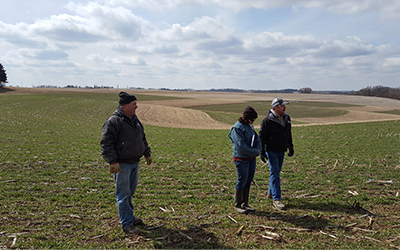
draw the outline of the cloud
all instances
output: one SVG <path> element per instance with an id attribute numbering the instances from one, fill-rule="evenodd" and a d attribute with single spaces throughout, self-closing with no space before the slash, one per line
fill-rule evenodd
<path id="1" fill-rule="evenodd" d="M 94 2 L 90 2 L 86 5 L 77 4 L 70 2 L 66 7 L 77 15 L 62 14 L 54 15 L 47 19 L 40 20 L 29 26 L 29 30 L 35 35 L 61 42 L 68 42 L 91 43 L 123 38 L 133 41 L 140 39 L 143 36 L 142 31 L 145 29 L 152 29 L 151 24 L 146 21 L 142 18 L 135 15 L 129 10 L 121 7 L 115 8 L 104 6 Z"/>
<path id="2" fill-rule="evenodd" d="M 374 65 L 374 61 L 369 57 L 363 56 L 357 56 L 355 57 L 347 57 L 343 59 L 343 62 L 349 67 L 359 67 L 372 66 Z"/>
<path id="3" fill-rule="evenodd" d="M 204 42 L 197 44 L 194 48 L 198 50 L 201 50 L 211 52 L 218 54 L 238 54 L 243 53 L 243 42 L 236 38 L 231 38 L 226 40 L 220 41 L 216 40 Z"/>
<path id="4" fill-rule="evenodd" d="M 111 43 L 106 43 L 105 46 L 106 47 L 111 50 L 116 51 L 120 53 L 133 53 L 137 51 L 137 46 L 134 44 L 130 42 L 109 42 Z"/>
<path id="5" fill-rule="evenodd" d="M 382 66 L 385 70 L 386 71 L 392 71 L 394 73 L 398 73 L 398 71 L 400 67 L 400 57 L 396 57 L 398 58 L 386 58 Z"/>
<path id="6" fill-rule="evenodd" d="M 173 44 L 174 45 L 163 45 L 155 47 L 152 52 L 156 53 L 165 54 L 177 54 L 181 51 L 180 50 L 177 45 Z"/>
<path id="7" fill-rule="evenodd" d="M 32 54 L 30 55 L 28 54 L 25 56 L 39 60 L 63 60 L 68 59 L 68 55 L 65 51 L 57 50 L 50 50 L 46 49 L 48 50 L 42 50 L 36 51 Z"/>
<path id="8" fill-rule="evenodd" d="M 86 60 L 90 62 L 94 62 L 98 64 L 103 64 L 103 63 L 115 65 L 122 65 L 141 66 L 146 66 L 146 63 L 144 59 L 140 57 L 134 56 L 130 56 L 112 57 L 108 57 L 104 58 L 99 54 L 91 54 L 87 56 L 86 55 Z"/>
<path id="9" fill-rule="evenodd" d="M 99 32 L 95 25 L 85 18 L 77 16 L 73 16 L 65 14 L 62 14 L 57 16 L 51 16 L 50 19 L 41 20 L 29 26 L 30 31 L 33 35 L 40 36 L 52 40 L 66 42 L 76 42 L 91 43 L 100 41 L 106 39 L 104 35 Z"/>
<path id="10" fill-rule="evenodd" d="M 86 55 L 86 60 L 92 62 L 102 62 L 101 55 L 96 53 L 97 54 L 89 54 L 87 57 Z"/>
<path id="11" fill-rule="evenodd" d="M 65 51 L 56 49 L 57 50 L 49 49 L 39 49 L 23 48 L 22 49 L 7 51 L 9 52 L 5 56 L 10 57 L 14 60 L 24 60 L 26 63 L 28 60 L 33 61 L 68 61 L 69 59 L 69 55 Z"/>
<path id="12" fill-rule="evenodd" d="M 2 63 L 10 63 L 14 68 L 8 69 L 11 81 L 20 77 L 35 78 L 30 72 L 40 73 L 41 81 L 67 85 L 62 81 L 66 76 L 63 66 L 68 70 L 68 77 L 77 77 L 82 85 L 94 84 L 101 85 L 129 85 L 133 77 L 146 87 L 220 88 L 231 87 L 261 89 L 302 87 L 306 85 L 316 89 L 335 84 L 335 88 L 350 88 L 346 81 L 351 82 L 356 90 L 368 84 L 372 86 L 374 81 L 395 83 L 394 77 L 398 76 L 400 48 L 398 41 L 398 26 L 377 20 L 382 15 L 397 11 L 399 3 L 390 1 L 320 0 L 256 0 L 248 1 L 236 0 L 228 1 L 206 0 L 139 0 L 135 1 L 121 0 L 81 1 L 77 2 L 73 0 L 66 5 L 64 11 L 41 17 L 30 23 L 16 22 L 10 25 L 0 20 L 0 51 L 6 51 L 2 57 Z M 383 22 L 386 29 L 377 31 Z M 356 13 L 373 13 L 360 15 Z"/>
<path id="13" fill-rule="evenodd" d="M 29 36 L 27 31 L 28 29 L 28 25 L 23 23 L 18 23 L 20 24 L 14 25 L 6 24 L 0 21 L 0 39 L 2 39 L 7 43 L 21 47 L 38 48 L 45 47 L 46 43 L 37 40 Z"/>
<path id="14" fill-rule="evenodd" d="M 155 39 L 166 41 L 178 41 L 193 40 L 216 39 L 220 40 L 225 39 L 230 36 L 234 33 L 234 29 L 228 26 L 223 24 L 220 20 L 207 16 L 203 16 L 199 18 L 195 18 L 193 22 L 185 26 L 181 26 L 180 24 L 172 24 L 169 28 L 160 31 L 155 35 Z"/>
<path id="15" fill-rule="evenodd" d="M 354 57 L 358 56 L 371 54 L 375 52 L 375 50 L 373 46 L 360 39 L 356 37 L 348 37 L 347 39 L 341 40 L 335 40 L 331 42 L 327 42 L 321 45 L 320 49 L 316 52 L 316 56 L 321 57 L 327 58 L 336 57 Z"/>
<path id="16" fill-rule="evenodd" d="M 252 0 L 250 1 L 236 0 L 225 1 L 217 0 L 139 0 L 135 1 L 125 0 L 111 0 L 107 3 L 112 6 L 119 6 L 121 5 L 133 8 L 143 8 L 155 11 L 162 11 L 171 10 L 182 7 L 191 6 L 219 6 L 226 9 L 230 9 L 237 12 L 248 9 L 262 9 L 269 10 L 277 8 L 281 8 L 290 7 L 294 9 L 300 8 L 319 9 L 327 9 L 333 12 L 350 14 L 372 12 L 378 12 L 381 18 L 392 20 L 399 20 L 400 4 L 399 0 L 386 0 L 382 1 L 360 0 L 285 0 Z"/>
<path id="17" fill-rule="evenodd" d="M 145 66 L 146 64 L 143 58 L 135 57 L 117 57 L 119 58 L 115 58 L 107 59 L 106 62 L 109 61 L 113 63 L 114 64 L 123 64 L 130 65 Z"/>
<path id="18" fill-rule="evenodd" d="M 244 49 L 253 56 L 259 55 L 257 56 L 261 57 L 291 57 L 310 49 L 317 49 L 320 45 L 321 42 L 309 35 L 305 35 L 289 36 L 285 35 L 281 32 L 261 32 L 263 33 L 257 34 L 253 37 L 246 38 L 244 41 Z"/>
<path id="19" fill-rule="evenodd" d="M 67 68 L 76 67 L 74 66 L 76 65 L 69 61 L 52 61 L 48 62 L 40 61 L 26 61 L 25 63 L 26 65 L 24 66 L 28 66 L 42 68 L 47 68 L 47 72 L 45 71 L 42 72 L 42 74 L 47 75 L 45 74 L 50 74 L 50 72 L 54 72 L 54 68 L 60 68 L 58 69 Z M 65 74 L 65 71 L 57 71 L 57 75 L 53 75 L 53 77 L 59 77 L 61 73 L 62 74 Z"/>
<path id="20" fill-rule="evenodd" d="M 343 40 L 319 40 L 309 35 L 287 36 L 280 32 L 273 33 L 269 32 L 262 32 L 262 33 L 246 37 L 243 41 L 238 38 L 232 38 L 222 41 L 213 40 L 199 43 L 194 47 L 197 50 L 202 50 L 218 54 L 224 54 L 235 55 L 247 61 L 253 61 L 253 62 L 270 60 L 272 58 L 281 58 L 310 57 L 316 60 L 319 58 L 332 58 L 353 57 L 372 54 L 376 52 L 373 46 L 356 37 L 349 37 Z"/>
<path id="21" fill-rule="evenodd" d="M 133 40 L 138 40 L 142 35 L 142 29 L 147 28 L 151 28 L 151 24 L 142 18 L 133 14 L 131 10 L 121 7 L 117 7 L 113 8 L 105 6 L 103 6 L 98 3 L 90 2 L 86 5 L 77 4 L 70 2 L 66 7 L 80 16 L 87 18 L 92 26 L 95 27 L 102 33 L 106 36 L 127 38 Z"/>

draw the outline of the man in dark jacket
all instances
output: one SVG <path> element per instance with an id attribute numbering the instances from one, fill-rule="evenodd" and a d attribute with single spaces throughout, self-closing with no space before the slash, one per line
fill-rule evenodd
<path id="1" fill-rule="evenodd" d="M 265 162 L 267 158 L 270 168 L 270 183 L 267 196 L 269 198 L 273 197 L 273 205 L 279 210 L 284 210 L 285 206 L 282 202 L 280 180 L 280 173 L 282 168 L 285 152 L 289 149 L 288 156 L 293 156 L 294 153 L 293 146 L 291 128 L 291 121 L 290 117 L 286 112 L 286 106 L 289 103 L 281 99 L 276 98 L 271 102 L 272 108 L 262 122 L 260 127 L 259 134 L 262 144 L 261 160 Z"/>
<path id="2" fill-rule="evenodd" d="M 134 226 L 142 223 L 142 219 L 134 217 L 132 201 L 131 201 L 136 189 L 138 180 L 139 159 L 144 155 L 146 159 L 146 162 L 149 166 L 152 162 L 151 152 L 146 139 L 143 126 L 136 116 L 137 100 L 134 95 L 130 95 L 124 92 L 119 92 L 120 99 L 118 108 L 115 111 L 107 120 L 102 127 L 101 150 L 104 160 L 110 164 L 110 173 L 114 175 L 114 179 L 116 188 L 116 197 L 121 227 L 126 234 L 137 234 L 141 232 Z"/>

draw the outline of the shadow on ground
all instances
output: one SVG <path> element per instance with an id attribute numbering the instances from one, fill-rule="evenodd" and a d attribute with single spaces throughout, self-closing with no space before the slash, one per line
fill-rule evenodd
<path id="1" fill-rule="evenodd" d="M 158 227 L 151 227 L 144 225 L 140 227 L 145 237 L 150 238 L 153 242 L 153 247 L 161 249 L 171 249 L 175 248 L 182 249 L 218 249 L 227 248 L 220 243 L 218 238 L 212 233 L 206 231 L 202 228 L 197 226 L 191 225 L 185 230 L 177 230 L 168 228 L 164 226 Z"/>
<path id="2" fill-rule="evenodd" d="M 15 91 L 15 90 L 7 88 L 2 87 L 1 89 L 0 87 L 0 93 L 12 92 Z"/>
<path id="3" fill-rule="evenodd" d="M 119 235 L 123 235 L 125 244 L 137 248 L 137 247 L 144 248 L 169 249 L 225 249 L 229 247 L 223 245 L 215 234 L 211 232 L 207 232 L 203 227 L 192 225 L 188 225 L 186 229 L 178 230 L 169 228 L 162 224 L 160 225 L 150 225 L 144 224 L 136 226 L 142 231 L 139 235 L 132 235 L 130 236 L 123 234 L 117 218 L 112 218 L 105 226 L 107 231 L 120 230 L 121 234 Z M 98 242 L 102 241 L 106 244 L 110 244 L 113 240 L 107 237 L 103 239 L 97 239 Z"/>
<path id="4" fill-rule="evenodd" d="M 286 201 L 286 205 L 287 211 L 282 211 L 274 210 L 274 212 L 268 211 L 258 211 L 254 214 L 259 217 L 266 217 L 271 220 L 278 220 L 286 222 L 291 224 L 295 227 L 303 229 L 312 230 L 321 230 L 331 225 L 330 216 L 315 215 L 315 211 L 319 211 L 325 213 L 333 213 L 343 215 L 343 214 L 352 215 L 362 215 L 369 214 L 370 212 L 361 207 L 359 203 L 353 204 L 348 204 L 329 202 L 310 202 L 302 200 L 293 201 Z M 292 212 L 296 210 L 300 212 L 303 211 L 303 216 Z M 309 212 L 313 212 L 314 215 L 309 215 Z M 336 215 L 332 215 L 333 217 Z"/>

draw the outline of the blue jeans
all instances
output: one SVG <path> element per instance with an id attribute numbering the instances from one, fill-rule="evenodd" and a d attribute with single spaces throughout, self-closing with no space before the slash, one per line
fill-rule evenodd
<path id="1" fill-rule="evenodd" d="M 280 174 L 282 167 L 285 154 L 285 152 L 275 152 L 267 151 L 266 154 L 268 158 L 268 162 L 270 167 L 270 184 L 268 190 L 268 194 L 272 195 L 273 200 L 281 200 L 281 191 L 280 178 Z"/>
<path id="2" fill-rule="evenodd" d="M 243 190 L 246 188 L 250 188 L 250 186 L 253 180 L 255 172 L 256 166 L 256 159 L 249 161 L 235 161 L 235 163 L 237 170 L 238 178 L 237 183 L 235 189 L 238 190 Z"/>
<path id="3" fill-rule="evenodd" d="M 137 186 L 138 180 L 138 176 L 139 162 L 135 163 L 120 163 L 121 172 L 114 174 L 114 178 L 116 190 L 116 198 L 119 216 L 122 229 L 124 229 L 132 225 L 134 217 L 133 210 L 133 206 L 131 200 L 135 192 Z"/>

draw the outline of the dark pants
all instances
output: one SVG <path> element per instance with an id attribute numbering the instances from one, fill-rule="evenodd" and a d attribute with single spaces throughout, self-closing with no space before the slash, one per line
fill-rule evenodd
<path id="1" fill-rule="evenodd" d="M 235 161 L 235 163 L 237 170 L 238 178 L 237 183 L 235 189 L 238 190 L 243 190 L 246 188 L 250 188 L 250 186 L 253 180 L 255 172 L 256 166 L 256 159 L 252 159 L 254 160 L 246 161 Z"/>

